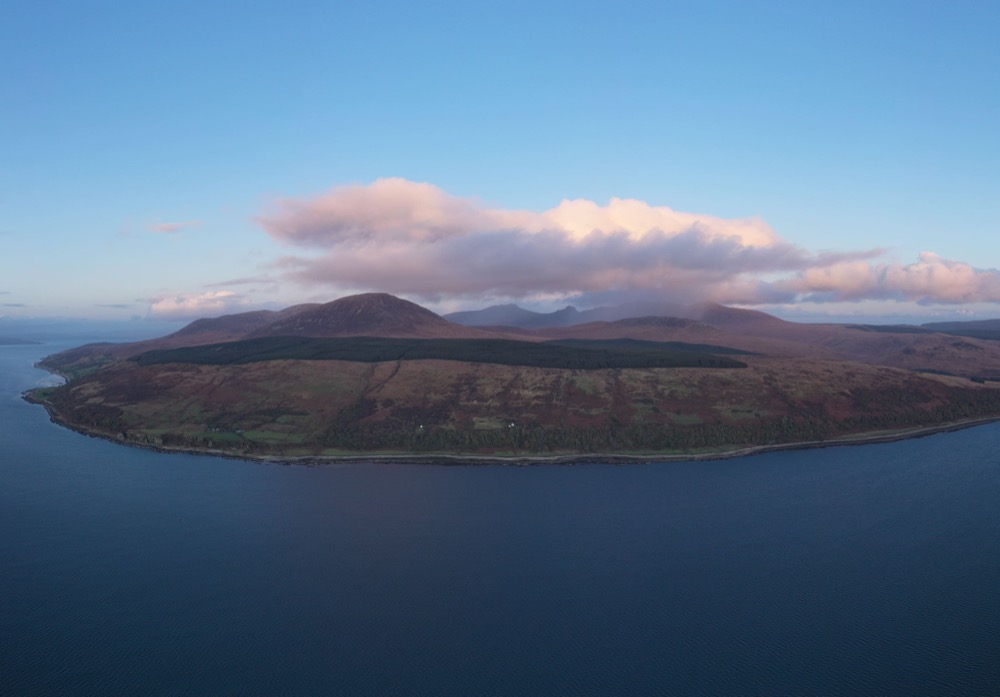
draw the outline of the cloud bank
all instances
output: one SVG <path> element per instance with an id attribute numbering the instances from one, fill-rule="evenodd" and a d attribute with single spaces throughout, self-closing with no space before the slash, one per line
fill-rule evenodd
<path id="1" fill-rule="evenodd" d="M 544 213 L 493 208 L 475 199 L 454 196 L 433 185 L 398 179 L 380 179 L 371 184 L 339 187 L 317 197 L 282 200 L 257 220 L 269 236 L 301 252 L 283 257 L 274 264 L 287 278 L 304 285 L 348 289 L 373 289 L 434 299 L 447 295 L 509 298 L 647 295 L 682 301 L 711 300 L 724 303 L 750 304 L 891 299 L 929 303 L 1000 302 L 1000 271 L 978 269 L 925 252 L 914 264 L 876 263 L 884 250 L 876 249 L 840 253 L 808 251 L 781 238 L 768 224 L 759 218 L 731 219 L 682 212 L 636 200 L 615 198 L 605 205 L 586 200 L 566 200 Z"/>

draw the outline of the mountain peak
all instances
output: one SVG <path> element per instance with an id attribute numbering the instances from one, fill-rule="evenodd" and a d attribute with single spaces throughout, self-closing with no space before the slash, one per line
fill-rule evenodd
<path id="1" fill-rule="evenodd" d="M 341 298 L 325 304 L 313 306 L 278 320 L 252 333 L 250 337 L 277 336 L 333 337 L 346 336 L 417 337 L 444 337 L 467 333 L 465 330 L 417 304 L 386 293 L 365 293 Z"/>
<path id="2" fill-rule="evenodd" d="M 372 292 L 343 297 L 320 306 L 329 310 L 362 313 L 375 313 L 383 315 L 410 314 L 417 314 L 425 317 L 440 318 L 434 313 L 413 302 L 397 297 L 388 293 Z"/>
<path id="3" fill-rule="evenodd" d="M 726 306 L 721 304 L 708 302 L 695 306 L 693 315 L 698 319 L 713 326 L 726 327 L 772 325 L 784 325 L 789 323 L 774 316 L 760 311 Z"/>

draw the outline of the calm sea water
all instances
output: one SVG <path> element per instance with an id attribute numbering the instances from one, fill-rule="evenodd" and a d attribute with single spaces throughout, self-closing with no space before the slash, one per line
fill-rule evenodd
<path id="1" fill-rule="evenodd" d="M 594 465 L 531 468 L 362 465 L 304 468 L 148 452 L 88 438 L 50 424 L 43 410 L 20 401 L 19 392 L 48 378 L 31 363 L 59 346 L 0 347 L 0 692 L 6 694 L 279 695 L 588 695 L 643 694 L 835 695 L 1000 694 L 1000 428 L 997 424 L 893 444 L 769 454 L 736 460 L 619 467 Z"/>

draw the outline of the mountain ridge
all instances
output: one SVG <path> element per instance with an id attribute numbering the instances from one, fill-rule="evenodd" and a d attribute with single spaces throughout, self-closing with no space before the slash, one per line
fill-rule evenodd
<path id="1" fill-rule="evenodd" d="M 263 310 L 199 319 L 164 337 L 125 344 L 92 344 L 65 352 L 57 361 L 76 370 L 153 351 L 275 336 L 322 338 L 362 336 L 390 338 L 455 339 L 503 338 L 530 341 L 574 338 L 598 340 L 613 339 L 714 344 L 755 353 L 788 357 L 850 360 L 908 369 L 981 377 L 1000 375 L 1000 343 L 974 332 L 989 331 L 992 325 L 976 322 L 968 333 L 961 324 L 948 323 L 949 335 L 929 328 L 832 324 L 806 324 L 790 322 L 759 311 L 710 303 L 682 306 L 666 303 L 658 306 L 677 311 L 674 315 L 641 315 L 612 320 L 575 321 L 592 316 L 593 311 L 579 311 L 570 306 L 550 314 L 533 313 L 513 305 L 492 307 L 537 327 L 460 325 L 413 302 L 385 293 L 363 293 L 323 303 L 298 304 L 278 311 Z M 599 314 L 625 314 L 646 309 L 648 305 L 636 304 L 614 308 L 597 308 Z M 573 318 L 575 323 L 544 327 L 561 319 Z M 478 317 L 498 319 L 497 312 Z"/>
<path id="2" fill-rule="evenodd" d="M 687 306 L 666 302 L 646 302 L 644 303 L 632 303 L 616 306 L 602 306 L 581 311 L 572 305 L 568 305 L 562 309 L 546 313 L 537 312 L 523 308 L 515 304 L 495 305 L 479 310 L 470 310 L 450 313 L 443 315 L 445 319 L 468 326 L 508 326 L 524 329 L 542 329 L 569 326 L 599 321 L 613 321 L 635 317 L 648 316 L 675 316 L 689 318 L 695 318 L 687 313 Z"/>

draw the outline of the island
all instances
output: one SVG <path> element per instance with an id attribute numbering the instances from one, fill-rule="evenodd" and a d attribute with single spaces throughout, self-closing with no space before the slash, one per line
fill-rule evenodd
<path id="1" fill-rule="evenodd" d="M 414 303 L 383 293 L 366 293 L 325 303 L 199 319 L 171 335 L 143 342 L 87 345 L 49 356 L 38 365 L 66 378 L 64 385 L 34 389 L 24 397 L 45 407 L 55 422 L 84 433 L 136 446 L 290 462 L 322 462 L 336 459 L 451 462 L 507 462 L 646 461 L 744 454 L 768 449 L 825 445 L 906 437 L 1000 419 L 1000 340 L 971 336 L 961 328 L 791 323 L 760 312 L 711 304 L 672 308 L 673 314 L 596 319 L 581 313 L 553 313 L 556 319 L 522 310 L 511 325 L 483 325 L 472 312 L 452 321 Z"/>

